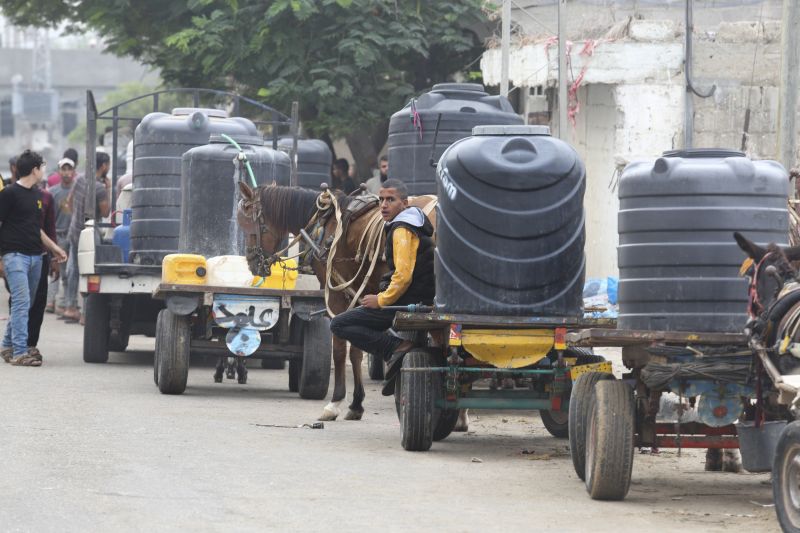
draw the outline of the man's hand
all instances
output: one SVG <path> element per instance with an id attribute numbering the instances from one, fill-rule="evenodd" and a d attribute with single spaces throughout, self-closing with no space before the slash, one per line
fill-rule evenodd
<path id="1" fill-rule="evenodd" d="M 373 294 L 369 294 L 371 295 L 366 295 L 360 300 L 360 304 L 364 307 L 371 309 L 380 309 L 380 306 L 378 302 L 378 296 Z"/>
<path id="2" fill-rule="evenodd" d="M 2 258 L 0 258 L 0 278 L 5 278 L 5 274 L 4 265 Z"/>
<path id="3" fill-rule="evenodd" d="M 60 264 L 55 261 L 51 261 L 49 267 L 49 274 L 53 282 L 59 281 L 60 277 Z"/>
<path id="4" fill-rule="evenodd" d="M 53 255 L 56 260 L 56 263 L 64 263 L 67 261 L 68 257 L 67 253 L 63 249 L 56 245 L 52 251 L 51 249 Z"/>

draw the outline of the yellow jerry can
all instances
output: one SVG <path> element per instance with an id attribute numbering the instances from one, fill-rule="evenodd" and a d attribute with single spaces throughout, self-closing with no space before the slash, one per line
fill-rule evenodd
<path id="1" fill-rule="evenodd" d="M 202 255 L 190 254 L 170 254 L 165 256 L 162 262 L 162 283 L 168 283 L 190 285 L 201 285 L 206 283 L 207 275 L 207 266 L 206 259 Z"/>
<path id="2" fill-rule="evenodd" d="M 298 276 L 298 265 L 296 259 L 291 258 L 287 259 L 282 259 L 273 264 L 271 268 L 271 274 L 267 277 L 254 276 L 253 281 L 253 287 L 283 290 L 294 289 Z"/>

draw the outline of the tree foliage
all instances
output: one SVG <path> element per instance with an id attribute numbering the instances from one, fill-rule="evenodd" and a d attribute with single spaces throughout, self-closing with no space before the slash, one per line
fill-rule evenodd
<path id="1" fill-rule="evenodd" d="M 68 21 L 100 32 L 112 53 L 132 57 L 158 68 L 168 84 L 234 90 L 288 111 L 291 101 L 298 100 L 305 126 L 315 135 L 352 136 L 366 133 L 379 137 L 388 117 L 417 92 L 452 77 L 480 54 L 481 44 L 473 29 L 486 22 L 482 0 L 69 0 L 0 0 L 0 9 L 18 24 L 55 25 Z M 380 146 L 385 138 L 385 131 L 374 144 Z"/>

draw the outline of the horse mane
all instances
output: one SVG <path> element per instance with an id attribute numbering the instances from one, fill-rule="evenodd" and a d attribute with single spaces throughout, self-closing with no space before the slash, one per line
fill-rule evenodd
<path id="1" fill-rule="evenodd" d="M 321 191 L 299 187 L 292 187 L 276 185 L 268 185 L 259 188 L 261 210 L 265 218 L 276 232 L 285 233 L 305 227 L 313 216 L 317 208 L 317 200 Z M 337 190 L 334 193 L 340 206 L 344 209 L 350 202 L 351 198 Z"/>

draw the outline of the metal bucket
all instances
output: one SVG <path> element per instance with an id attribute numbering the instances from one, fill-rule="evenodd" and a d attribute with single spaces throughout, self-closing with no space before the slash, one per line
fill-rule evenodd
<path id="1" fill-rule="evenodd" d="M 778 440 L 782 430 L 786 425 L 787 421 L 767 421 L 757 428 L 753 422 L 740 422 L 737 426 L 742 465 L 744 469 L 750 472 L 766 472 L 771 471 Z"/>

